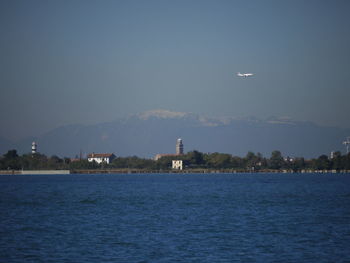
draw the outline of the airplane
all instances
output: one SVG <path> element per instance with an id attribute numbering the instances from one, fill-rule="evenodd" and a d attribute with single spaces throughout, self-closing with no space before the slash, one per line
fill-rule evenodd
<path id="1" fill-rule="evenodd" d="M 237 75 L 237 76 L 242 77 L 250 77 L 254 75 L 253 73 L 242 73 L 238 72 Z"/>

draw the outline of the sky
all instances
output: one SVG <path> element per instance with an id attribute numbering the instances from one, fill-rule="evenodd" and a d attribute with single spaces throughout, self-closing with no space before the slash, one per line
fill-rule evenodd
<path id="1" fill-rule="evenodd" d="M 0 136 L 12 140 L 37 135 L 62 125 L 78 123 L 88 124 L 112 121 L 120 117 L 154 109 L 162 109 L 216 116 L 250 117 L 267 118 L 274 116 L 314 122 L 318 124 L 350 128 L 350 73 L 350 1 L 291 1 L 226 1 L 220 0 L 206 1 L 182 0 L 142 1 L 84 1 L 36 1 L 0 0 Z M 236 77 L 236 72 L 251 72 L 255 74 L 252 78 Z"/>

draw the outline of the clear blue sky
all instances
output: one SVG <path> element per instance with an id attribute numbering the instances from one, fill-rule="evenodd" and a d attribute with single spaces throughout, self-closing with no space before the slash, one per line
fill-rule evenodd
<path id="1" fill-rule="evenodd" d="M 73 123 L 95 123 L 114 120 L 118 117 L 153 109 L 165 109 L 218 116 L 254 117 L 286 116 L 299 120 L 308 120 L 324 125 L 350 127 L 349 107 L 350 89 L 350 1 L 174 1 L 11 1 L 0 1 L 0 90 L 0 136 L 14 139 L 28 135 L 35 135 L 61 125 Z M 234 76 L 237 71 L 256 73 L 253 78 L 245 79 Z"/>

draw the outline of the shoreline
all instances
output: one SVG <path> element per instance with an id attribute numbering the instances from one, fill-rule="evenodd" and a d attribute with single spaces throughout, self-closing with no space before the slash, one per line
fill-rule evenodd
<path id="1" fill-rule="evenodd" d="M 154 170 L 132 169 L 77 169 L 73 170 L 0 170 L 0 175 L 59 175 L 98 174 L 264 174 L 268 173 L 283 174 L 350 174 L 350 170 L 305 170 L 298 171 L 286 170 L 269 170 L 251 171 L 228 169 L 196 169 L 174 170 Z"/>

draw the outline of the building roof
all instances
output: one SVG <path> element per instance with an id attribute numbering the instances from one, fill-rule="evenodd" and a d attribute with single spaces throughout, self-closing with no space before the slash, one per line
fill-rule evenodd
<path id="1" fill-rule="evenodd" d="M 163 157 L 170 157 L 181 156 L 184 154 L 157 154 L 154 159 L 157 160 L 158 160 Z"/>
<path id="2" fill-rule="evenodd" d="M 115 156 L 113 153 L 91 153 L 87 155 L 87 158 L 109 158 Z"/>
<path id="3" fill-rule="evenodd" d="M 70 162 L 77 162 L 83 160 L 80 158 L 70 158 Z"/>

